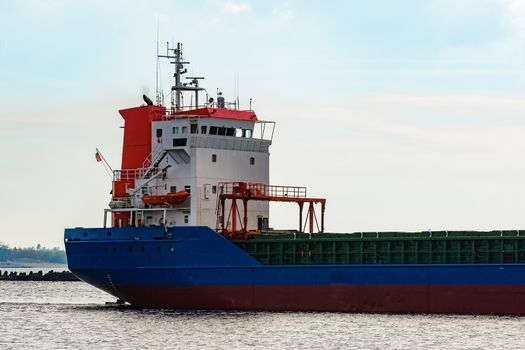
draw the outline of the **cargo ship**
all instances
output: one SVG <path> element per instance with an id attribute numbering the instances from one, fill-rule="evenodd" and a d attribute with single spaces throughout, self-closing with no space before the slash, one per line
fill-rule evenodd
<path id="1" fill-rule="evenodd" d="M 241 110 L 238 99 L 229 103 L 220 92 L 211 98 L 201 85 L 202 77 L 183 77 L 187 70 L 180 43 L 158 56 L 174 65 L 174 81 L 167 106 L 157 87 L 156 103 L 144 95 L 144 105 L 118 111 L 124 120 L 124 130 L 121 169 L 113 171 L 111 201 L 105 210 L 102 228 L 66 228 L 64 237 L 69 269 L 80 279 L 135 307 L 189 310 L 318 311 L 329 312 L 525 315 L 525 230 L 473 231 L 371 232 L 337 233 L 326 232 L 324 219 L 326 198 L 309 196 L 305 187 L 272 185 L 269 180 L 269 149 L 273 141 L 274 122 L 261 120 L 252 109 Z M 296 230 L 281 230 L 270 228 L 269 207 L 271 202 L 284 202 L 297 207 Z M 97 149 L 97 161 L 102 158 Z"/>

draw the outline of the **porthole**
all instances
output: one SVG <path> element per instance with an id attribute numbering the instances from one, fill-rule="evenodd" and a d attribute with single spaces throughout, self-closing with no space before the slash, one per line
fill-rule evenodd
<path id="1" fill-rule="evenodd" d="M 112 234 L 109 230 L 106 234 L 107 236 L 111 236 Z"/>
<path id="2" fill-rule="evenodd" d="M 86 237 L 87 237 L 87 232 L 83 232 L 83 236 Z"/>

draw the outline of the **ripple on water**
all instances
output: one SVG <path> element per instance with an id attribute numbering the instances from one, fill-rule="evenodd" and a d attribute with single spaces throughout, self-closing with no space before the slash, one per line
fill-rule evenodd
<path id="1" fill-rule="evenodd" d="M 165 349 L 169 348 L 192 349 L 212 348 L 227 349 L 306 349 L 339 349 L 343 348 L 360 349 L 525 349 L 525 341 L 521 334 L 525 326 L 525 318 L 511 317 L 411 315 L 378 315 L 322 313 L 187 312 L 164 310 L 138 310 L 130 308 L 107 307 L 103 303 L 114 298 L 82 282 L 31 282 L 1 281 L 0 286 L 0 349 Z"/>

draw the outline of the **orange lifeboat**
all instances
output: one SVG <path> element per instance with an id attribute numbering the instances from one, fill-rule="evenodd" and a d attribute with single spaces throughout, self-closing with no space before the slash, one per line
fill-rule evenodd
<path id="1" fill-rule="evenodd" d="M 180 191 L 175 193 L 169 193 L 162 195 L 143 195 L 143 203 L 150 205 L 172 205 L 182 203 L 191 193 L 184 191 Z"/>

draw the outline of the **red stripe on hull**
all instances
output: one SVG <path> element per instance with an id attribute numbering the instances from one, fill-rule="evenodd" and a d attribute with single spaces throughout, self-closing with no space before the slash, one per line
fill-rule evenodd
<path id="1" fill-rule="evenodd" d="M 343 285 L 332 285 L 328 286 L 154 286 L 117 286 L 119 296 L 135 306 L 147 308 L 161 308 L 195 310 L 253 310 L 276 311 L 318 311 L 368 313 L 408 313 L 525 315 L 525 285 L 376 285 L 369 286 Z"/>

